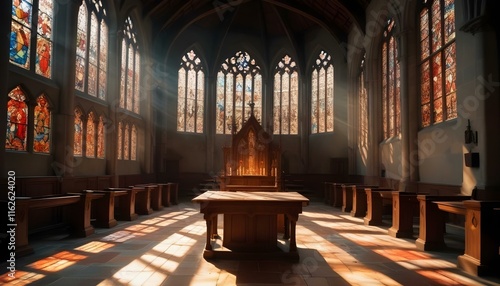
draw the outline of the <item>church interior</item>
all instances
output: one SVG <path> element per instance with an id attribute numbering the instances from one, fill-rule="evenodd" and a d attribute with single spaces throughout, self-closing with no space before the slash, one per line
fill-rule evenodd
<path id="1" fill-rule="evenodd" d="M 0 108 L 8 123 L 0 138 L 5 143 L 0 151 L 3 214 L 0 238 L 3 271 L 0 282 L 10 285 L 274 285 L 500 285 L 500 165 L 500 136 L 498 124 L 500 117 L 500 22 L 494 19 L 499 3 L 492 0 L 212 0 L 1 0 L 0 28 L 7 37 L 0 45 L 0 93 L 5 95 Z"/>

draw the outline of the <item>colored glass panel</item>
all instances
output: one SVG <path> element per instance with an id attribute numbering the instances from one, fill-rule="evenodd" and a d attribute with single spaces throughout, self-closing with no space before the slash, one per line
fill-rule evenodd
<path id="1" fill-rule="evenodd" d="M 32 11 L 33 9 L 31 0 L 18 0 L 12 2 L 12 16 L 10 40 L 10 62 L 23 68 L 28 69 L 30 68 L 30 46 L 32 22 Z"/>
<path id="2" fill-rule="evenodd" d="M 108 50 L 108 28 L 105 21 L 101 21 L 100 29 L 99 60 L 99 82 L 98 97 L 103 100 L 106 99 L 107 89 L 107 72 Z"/>
<path id="3" fill-rule="evenodd" d="M 122 108 L 125 108 L 125 104 L 126 88 L 125 90 L 126 82 L 126 76 L 127 56 L 126 58 L 127 52 L 127 46 L 125 40 L 123 40 L 122 43 L 122 50 L 121 63 L 120 84 L 120 105 L 118 105 Z"/>
<path id="4" fill-rule="evenodd" d="M 129 160 L 130 158 L 130 128 L 128 124 L 126 124 L 124 129 L 123 140 L 123 159 L 125 160 Z"/>
<path id="5" fill-rule="evenodd" d="M 53 47 L 52 40 L 53 18 L 53 0 L 40 0 L 39 3 L 38 19 L 37 28 L 37 58 L 35 68 L 36 73 L 51 79 L 51 73 L 52 53 Z"/>
<path id="6" fill-rule="evenodd" d="M 88 115 L 87 119 L 86 132 L 86 157 L 92 158 L 95 157 L 95 140 L 96 136 L 95 123 L 95 119 L 94 114 L 95 113 L 91 112 Z"/>
<path id="7" fill-rule="evenodd" d="M 382 93 L 383 129 L 384 139 L 396 136 L 400 133 L 401 126 L 400 111 L 400 68 L 398 60 L 398 53 L 396 40 L 393 35 L 395 24 L 393 20 L 389 19 L 385 29 L 382 50 Z"/>
<path id="8" fill-rule="evenodd" d="M 133 111 L 138 114 L 140 109 L 140 69 L 141 65 L 140 54 L 138 50 L 136 50 L 135 53 L 135 58 L 134 75 L 134 79 L 133 98 L 133 102 L 134 106 L 133 107 Z"/>
<path id="9" fill-rule="evenodd" d="M 224 125 L 221 127 L 220 121 L 216 123 L 216 128 L 217 134 L 229 134 L 232 132 L 237 132 L 250 115 L 249 103 L 254 103 L 254 115 L 257 120 L 261 120 L 262 112 L 262 78 L 260 74 L 260 67 L 256 65 L 256 61 L 246 52 L 238 51 L 234 56 L 225 60 L 221 65 L 220 73 L 227 75 L 224 77 L 218 76 L 218 82 L 223 86 L 218 86 L 218 104 L 216 113 L 218 113 L 220 117 L 224 109 Z M 224 100 L 222 103 L 222 92 L 224 92 Z M 222 108 L 219 104 L 223 104 Z"/>
<path id="10" fill-rule="evenodd" d="M 74 151 L 74 156 L 82 156 L 83 152 L 83 130 L 82 111 L 78 108 L 77 107 L 74 111 L 74 148 L 73 153 Z"/>
<path id="11" fill-rule="evenodd" d="M 26 151 L 27 149 L 26 143 L 27 135 L 28 111 L 28 107 L 26 103 L 26 95 L 20 87 L 15 87 L 8 95 L 9 99 L 7 103 L 7 127 L 5 149 L 7 150 L 22 151 Z"/>
<path id="12" fill-rule="evenodd" d="M 99 119 L 97 129 L 97 158 L 102 159 L 106 158 L 105 157 L 105 139 L 104 124 L 104 120 L 103 116 L 100 116 Z"/>
<path id="13" fill-rule="evenodd" d="M 137 160 L 137 130 L 135 125 L 132 125 L 131 132 L 131 138 L 130 155 L 130 159 L 134 161 Z"/>
<path id="14" fill-rule="evenodd" d="M 87 23 L 88 19 L 87 8 L 84 0 L 82 4 L 79 9 L 77 24 L 77 28 L 76 59 L 76 65 L 75 84 L 75 88 L 83 92 L 85 87 L 86 77 L 86 61 L 87 39 Z"/>
<path id="15" fill-rule="evenodd" d="M 333 106 L 334 89 L 333 85 L 334 77 L 333 71 L 334 71 L 332 59 L 330 55 L 324 51 L 321 51 L 313 65 L 312 88 L 312 99 L 311 103 L 312 107 L 311 116 L 311 133 L 317 133 L 332 132 L 334 128 L 333 117 L 334 119 Z"/>
<path id="16" fill-rule="evenodd" d="M 178 81 L 178 124 L 177 131 L 196 133 L 203 133 L 204 96 L 204 74 L 202 70 L 201 59 L 197 56 L 193 50 L 191 50 L 183 56 L 180 63 L 181 67 L 178 72 L 179 76 Z"/>
<path id="17" fill-rule="evenodd" d="M 119 159 L 123 159 L 123 126 L 122 122 L 120 122 L 118 123 L 117 142 L 117 158 Z"/>
<path id="18" fill-rule="evenodd" d="M 34 109 L 34 135 L 33 148 L 34 152 L 41 153 L 50 153 L 51 137 L 50 133 L 51 127 L 51 114 L 49 110 L 49 104 L 47 99 L 44 95 L 40 95 L 37 99 L 37 104 Z"/>
<path id="19" fill-rule="evenodd" d="M 225 117 L 225 88 L 224 90 L 225 84 L 225 76 L 222 72 L 218 72 L 217 76 L 216 89 L 217 94 L 216 95 L 216 133 L 218 134 L 222 134 L 224 133 Z"/>
<path id="20" fill-rule="evenodd" d="M 298 96 L 298 76 L 296 64 L 289 55 L 285 55 L 276 67 L 274 81 L 275 79 L 274 96 L 274 110 L 273 115 L 278 117 L 274 119 L 274 134 L 298 134 L 298 127 L 297 106 Z"/>
<path id="21" fill-rule="evenodd" d="M 438 0 L 434 0 L 431 9 L 432 14 L 431 15 L 432 44 L 432 52 L 436 51 L 442 47 L 442 22 L 440 5 L 440 1 Z"/>

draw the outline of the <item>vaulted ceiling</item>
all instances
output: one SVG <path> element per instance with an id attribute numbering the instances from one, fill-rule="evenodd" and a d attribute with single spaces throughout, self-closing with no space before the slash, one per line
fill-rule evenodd
<path id="1" fill-rule="evenodd" d="M 320 27 L 327 30 L 340 41 L 345 41 L 348 33 L 352 26 L 356 25 L 362 29 L 365 25 L 365 12 L 370 0 L 142 0 L 144 16 L 152 20 L 154 35 L 163 35 L 167 34 L 174 38 L 188 28 L 196 26 L 208 30 L 223 26 L 239 30 L 246 33 L 258 33 L 265 34 L 270 37 L 279 36 L 292 36 L 303 33 L 311 28 Z"/>

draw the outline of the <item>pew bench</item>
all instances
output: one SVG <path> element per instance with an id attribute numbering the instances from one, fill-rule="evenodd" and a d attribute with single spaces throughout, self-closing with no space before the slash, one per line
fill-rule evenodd
<path id="1" fill-rule="evenodd" d="M 94 201 L 95 221 L 94 223 L 96 227 L 111 228 L 117 225 L 117 221 L 115 217 L 115 203 L 117 199 L 122 196 L 125 196 L 129 193 L 125 190 L 96 190 L 93 192 L 103 194 L 103 197 L 99 199 Z"/>
<path id="2" fill-rule="evenodd" d="M 470 199 L 470 196 L 459 195 L 447 196 L 423 195 L 418 195 L 420 220 L 419 223 L 419 237 L 416 241 L 416 245 L 419 250 L 437 250 L 445 247 L 444 238 L 446 216 L 444 211 L 448 210 L 458 214 L 464 211 L 452 206 L 452 202 L 462 201 Z M 439 210 L 439 205 L 435 202 L 446 202 L 448 203 L 442 204 L 443 210 Z"/>
<path id="3" fill-rule="evenodd" d="M 163 208 L 162 201 L 162 193 L 159 188 L 158 184 L 155 184 L 152 183 L 148 184 L 144 184 L 134 185 L 138 187 L 143 187 L 149 191 L 150 199 L 150 205 L 151 209 L 157 211 L 162 209 Z"/>
<path id="4" fill-rule="evenodd" d="M 171 206 L 171 192 L 172 184 L 166 183 L 158 183 L 159 191 L 160 193 L 161 191 L 161 202 L 164 207 L 168 207 Z"/>
<path id="5" fill-rule="evenodd" d="M 487 201 L 465 200 L 463 201 L 435 201 L 439 210 L 446 213 L 451 213 L 465 216 L 465 249 L 464 254 L 459 256 L 457 263 L 458 267 L 469 273 L 479 276 L 498 274 L 498 265 L 500 265 L 500 253 L 497 252 L 500 250 L 500 230 L 498 227 L 500 224 L 500 212 L 496 211 L 500 209 L 500 201 Z"/>
<path id="6" fill-rule="evenodd" d="M 413 238 L 413 220 L 415 216 L 418 217 L 419 215 L 419 202 L 417 198 L 418 193 L 412 192 L 406 192 L 394 191 L 390 194 L 382 193 L 382 196 L 390 196 L 392 199 L 392 226 L 389 228 L 388 233 L 390 236 L 398 238 Z"/>
<path id="7" fill-rule="evenodd" d="M 16 229 L 16 239 L 15 243 L 17 256 L 24 256 L 34 252 L 33 248 L 29 244 L 28 236 L 29 218 L 29 209 L 48 208 L 57 207 L 75 204 L 80 201 L 80 195 L 49 195 L 51 196 L 31 197 L 16 197 L 15 203 L 16 213 L 15 217 Z"/>
<path id="8" fill-rule="evenodd" d="M 136 201 L 136 197 L 138 190 L 131 188 L 108 188 L 103 191 L 111 192 L 120 191 L 124 191 L 126 194 L 119 197 L 115 205 L 115 215 L 116 219 L 120 220 L 131 221 L 137 219 L 138 215 L 135 209 Z"/>
<path id="9" fill-rule="evenodd" d="M 151 190 L 149 187 L 147 188 L 141 185 L 137 185 L 129 187 L 133 190 L 136 191 L 136 195 L 135 206 L 137 214 L 142 215 L 148 215 L 150 214 L 154 211 L 151 207 Z"/>
<path id="10" fill-rule="evenodd" d="M 366 215 L 364 218 L 364 225 L 381 225 L 384 211 L 384 206 L 391 205 L 392 203 L 392 193 L 395 190 L 391 188 L 365 188 L 367 206 Z M 391 198 L 390 198 L 385 194 L 391 194 Z"/>
<path id="11" fill-rule="evenodd" d="M 178 191 L 179 184 L 174 182 L 167 182 L 169 183 L 166 183 L 170 185 L 171 199 L 172 204 L 177 205 L 178 203 L 179 194 Z"/>
<path id="12" fill-rule="evenodd" d="M 351 210 L 350 215 L 354 217 L 365 217 L 367 212 L 367 198 L 365 190 L 367 188 L 369 188 L 374 189 L 379 187 L 375 185 L 352 185 L 352 206 Z"/>

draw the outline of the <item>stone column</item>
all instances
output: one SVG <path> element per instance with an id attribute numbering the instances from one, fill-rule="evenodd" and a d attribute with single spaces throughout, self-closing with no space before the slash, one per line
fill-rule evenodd
<path id="1" fill-rule="evenodd" d="M 73 153 L 74 141 L 74 109 L 75 95 L 76 39 L 78 10 L 83 0 L 70 0 L 68 1 L 56 1 L 54 6 L 57 25 L 54 34 L 55 43 L 54 54 L 58 55 L 58 60 L 54 62 L 54 80 L 59 83 L 60 88 L 59 101 L 59 109 L 54 111 L 54 132 L 53 141 L 56 146 L 54 149 L 54 160 L 52 167 L 56 176 L 64 177 L 73 175 L 74 169 L 80 161 L 75 161 Z"/>
<path id="2" fill-rule="evenodd" d="M 0 118 L 6 119 L 7 115 L 7 97 L 8 89 L 9 61 L 10 32 L 11 22 L 11 1 L 0 1 L 0 33 L 1 37 L 0 46 L 0 76 L 3 80 L 3 82 L 0 86 L 0 103 Z M 4 162 L 0 168 L 1 177 L 6 177 L 6 172 L 9 170 L 5 163 L 5 154 L 6 126 L 4 123 L 0 132 L 0 142 L 2 142 L 0 149 L 0 162 Z"/>

